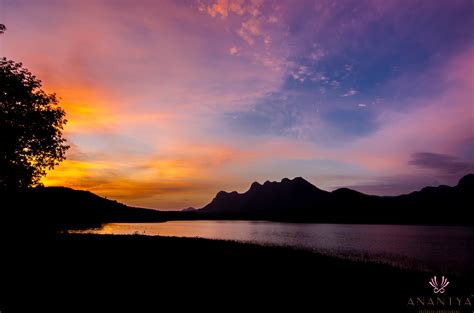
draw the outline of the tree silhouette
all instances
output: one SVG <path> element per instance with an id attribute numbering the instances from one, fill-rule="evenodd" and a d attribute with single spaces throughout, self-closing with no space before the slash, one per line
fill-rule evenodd
<path id="1" fill-rule="evenodd" d="M 65 153 L 68 148 L 62 135 L 62 129 L 66 122 L 64 110 L 59 107 L 57 98 L 55 94 L 48 94 L 41 89 L 41 81 L 20 64 L 2 57 L 0 63 L 0 189 L 12 189 L 32 187 L 40 185 L 40 178 L 46 174 L 46 169 L 51 169 L 65 159 Z M 0 23 L 0 30 L 5 28 Z"/>

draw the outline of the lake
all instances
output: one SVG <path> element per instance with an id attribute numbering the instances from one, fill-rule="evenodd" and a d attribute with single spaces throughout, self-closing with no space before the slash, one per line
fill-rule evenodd
<path id="1" fill-rule="evenodd" d="M 411 268 L 442 271 L 446 273 L 453 272 L 461 273 L 465 271 L 474 272 L 474 227 L 448 226 L 388 225 L 283 223 L 263 221 L 171 221 L 163 223 L 125 223 L 105 224 L 102 228 L 85 231 L 89 233 L 102 234 L 137 234 L 231 240 L 268 245 L 288 246 L 300 249 L 314 250 L 324 254 L 329 254 L 351 259 L 383 262 L 398 266 Z"/>

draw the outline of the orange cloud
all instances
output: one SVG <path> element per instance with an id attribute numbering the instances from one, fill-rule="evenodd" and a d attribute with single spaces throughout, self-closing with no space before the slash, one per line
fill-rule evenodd
<path id="1" fill-rule="evenodd" d="M 68 122 L 66 132 L 71 133 L 91 132 L 103 130 L 109 128 L 116 123 L 116 118 L 109 108 L 110 108 L 110 103 L 95 92 L 87 88 L 66 88 L 62 86 L 51 86 L 47 88 L 53 90 L 60 96 L 60 105 L 66 110 Z"/>
<path id="2" fill-rule="evenodd" d="M 139 156 L 130 156 L 125 159 L 105 155 L 99 158 L 91 158 L 76 151 L 78 147 L 72 147 L 74 158 L 66 160 L 54 170 L 49 172 L 42 182 L 48 186 L 60 185 L 78 189 L 84 189 L 131 204 L 144 205 L 161 209 L 178 208 L 193 205 L 202 205 L 209 201 L 227 178 L 224 174 L 219 174 L 219 168 L 241 161 L 241 156 L 246 154 L 228 147 L 216 146 L 185 145 L 187 147 L 179 146 L 169 147 L 161 154 L 153 157 Z"/>
<path id="3" fill-rule="evenodd" d="M 229 0 L 218 0 L 216 3 L 211 6 L 210 5 L 207 9 L 207 12 L 213 17 L 217 16 L 217 14 L 219 14 L 223 17 L 227 17 L 228 15 Z"/>
<path id="4" fill-rule="evenodd" d="M 368 176 L 378 173 L 385 175 L 411 170 L 406 166 L 408 150 L 435 147 L 439 153 L 452 151 L 451 142 L 443 142 L 446 132 L 465 140 L 473 131 L 465 126 L 472 125 L 472 52 L 451 66 L 456 69 L 433 74 L 447 80 L 446 85 L 465 87 L 469 91 L 452 89 L 432 104 L 431 99 L 414 102 L 412 110 L 405 112 L 389 112 L 382 116 L 381 129 L 343 147 L 320 146 L 316 143 L 282 136 L 247 136 L 231 132 L 219 119 L 230 112 L 250 110 L 266 96 L 282 89 L 292 66 L 294 40 L 285 24 L 285 11 L 294 6 L 268 4 L 265 9 L 261 0 L 199 1 L 199 13 L 194 2 L 162 1 L 158 5 L 146 0 L 142 5 L 124 2 L 117 6 L 105 1 L 64 1 L 50 6 L 35 0 L 17 6 L 6 17 L 9 30 L 2 38 L 2 53 L 11 59 L 20 60 L 45 83 L 46 90 L 58 93 L 69 120 L 64 133 L 73 146 L 65 162 L 42 180 L 47 185 L 61 185 L 88 190 L 132 204 L 161 208 L 180 208 L 190 205 L 199 206 L 210 200 L 219 189 L 233 190 L 246 187 L 251 180 L 268 176 L 292 175 L 296 169 L 291 164 L 282 169 L 278 161 L 294 161 L 332 160 L 361 167 Z M 305 131 L 323 132 L 328 130 L 310 113 L 290 133 L 295 134 Z M 322 3 L 316 5 L 323 17 L 314 21 L 319 30 L 331 17 Z M 465 77 L 471 77 L 467 84 L 458 84 Z M 306 173 L 315 177 L 320 172 Z"/>
<path id="5" fill-rule="evenodd" d="M 246 188 L 250 178 L 239 173 L 238 169 L 267 160 L 302 159 L 312 159 L 315 153 L 310 144 L 282 138 L 269 137 L 257 139 L 244 145 L 242 142 L 235 142 L 233 146 L 229 144 L 219 144 L 205 141 L 197 142 L 180 139 L 174 140 L 161 147 L 156 155 L 131 154 L 126 156 L 109 154 L 103 151 L 98 155 L 80 151 L 80 147 L 74 145 L 68 153 L 68 159 L 54 170 L 49 172 L 42 182 L 47 186 L 60 185 L 78 189 L 83 189 L 130 204 L 140 205 L 162 209 L 175 209 L 190 206 L 202 206 L 212 199 L 217 192 L 223 189 L 230 190 Z"/>

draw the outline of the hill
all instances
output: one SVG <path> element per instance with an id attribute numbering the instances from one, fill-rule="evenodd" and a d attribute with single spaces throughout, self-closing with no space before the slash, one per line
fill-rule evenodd
<path id="1" fill-rule="evenodd" d="M 61 187 L 38 187 L 38 188 L 0 193 L 2 201 L 2 207 L 0 214 L 3 222 L 11 226 L 16 225 L 22 225 L 29 228 L 40 228 L 46 230 L 99 227 L 102 223 L 121 222 L 158 222 L 166 220 L 174 214 L 154 210 L 131 207 L 121 203 L 98 196 L 90 192 Z"/>
<path id="2" fill-rule="evenodd" d="M 61 187 L 44 187 L 12 192 L 0 192 L 2 207 L 0 211 L 0 219 L 2 230 L 14 229 L 18 231 L 18 224 L 31 231 L 86 228 L 98 227 L 103 223 L 126 222 L 162 222 L 171 220 L 222 219 L 266 220 L 293 222 L 343 223 L 423 224 L 447 224 L 474 225 L 469 213 L 474 207 L 474 174 L 469 174 L 462 178 L 456 186 L 426 187 L 419 191 L 404 195 L 392 197 L 383 197 L 364 194 L 350 189 L 344 188 L 330 192 L 322 190 L 300 177 L 291 180 L 286 178 L 279 182 L 253 183 L 246 193 L 229 192 L 220 191 L 209 204 L 200 209 L 190 208 L 184 211 L 162 211 L 131 207 L 113 200 L 105 199 L 90 192 Z"/>
<path id="3" fill-rule="evenodd" d="M 466 215 L 474 206 L 474 174 L 469 174 L 462 178 L 456 186 L 426 187 L 421 190 L 405 195 L 386 197 L 368 195 L 346 188 L 339 189 L 332 192 L 322 190 L 300 177 L 291 180 L 286 178 L 279 182 L 266 182 L 262 185 L 256 182 L 252 184 L 249 190 L 243 193 L 220 191 L 209 204 L 195 212 L 210 217 L 222 219 L 226 218 L 237 219 L 265 219 L 287 221 L 348 223 L 435 224 L 474 224 Z"/>

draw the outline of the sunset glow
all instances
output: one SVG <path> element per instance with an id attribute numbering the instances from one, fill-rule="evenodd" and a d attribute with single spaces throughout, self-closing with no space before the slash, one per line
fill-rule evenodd
<path id="1" fill-rule="evenodd" d="M 291 1 L 245 0 L 148 1 L 102 0 L 0 0 L 0 20 L 8 29 L 0 42 L 0 53 L 10 59 L 20 62 L 41 79 L 46 91 L 57 93 L 69 120 L 63 133 L 71 146 L 66 160 L 43 179 L 45 186 L 63 186 L 87 190 L 132 205 L 162 209 L 175 209 L 204 206 L 220 190 L 246 190 L 252 181 L 280 180 L 285 177 L 302 176 L 322 189 L 350 187 L 363 192 L 388 195 L 409 192 L 426 185 L 455 184 L 462 175 L 474 170 L 474 76 L 474 1 L 325 1 L 300 0 L 298 7 Z"/>

